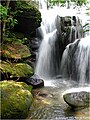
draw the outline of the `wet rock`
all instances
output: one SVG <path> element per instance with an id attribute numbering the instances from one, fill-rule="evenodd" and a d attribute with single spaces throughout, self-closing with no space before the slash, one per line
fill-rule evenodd
<path id="1" fill-rule="evenodd" d="M 34 51 L 38 49 L 40 45 L 40 41 L 41 42 L 38 38 L 33 38 L 32 40 L 31 38 L 30 44 L 30 48 Z"/>
<path id="2" fill-rule="evenodd" d="M 44 98 L 52 98 L 53 96 L 53 94 L 48 93 L 44 93 L 43 91 L 37 95 L 40 96 Z"/>
<path id="3" fill-rule="evenodd" d="M 62 78 L 62 75 L 57 75 L 53 78 L 58 79 Z"/>
<path id="4" fill-rule="evenodd" d="M 37 75 L 33 75 L 33 76 L 25 80 L 27 81 L 24 81 L 28 84 L 32 85 L 34 89 L 35 88 L 42 87 L 44 86 L 44 81 Z"/>
<path id="5" fill-rule="evenodd" d="M 1 118 L 4 119 L 25 119 L 27 116 L 30 106 L 32 102 L 32 95 L 31 93 L 32 87 L 25 84 L 26 83 L 21 82 L 7 81 L 6 80 L 1 82 L 0 81 L 1 100 Z"/>
<path id="6" fill-rule="evenodd" d="M 72 107 L 76 107 L 74 108 L 81 107 L 88 107 L 90 102 L 89 100 L 90 92 L 82 90 L 83 91 L 76 91 L 68 93 L 65 93 L 63 96 L 65 102 Z"/>
<path id="7" fill-rule="evenodd" d="M 33 38 L 35 37 L 31 38 L 29 38 L 31 39 L 27 41 L 27 45 L 29 49 L 30 47 L 31 56 L 32 61 L 31 59 L 31 61 L 35 63 L 37 54 L 41 43 L 41 40 L 38 38 Z"/>

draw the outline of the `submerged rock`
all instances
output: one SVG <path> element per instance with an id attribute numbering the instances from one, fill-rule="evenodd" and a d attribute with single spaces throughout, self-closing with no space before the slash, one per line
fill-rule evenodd
<path id="1" fill-rule="evenodd" d="M 25 84 L 26 83 L 21 82 L 7 81 L 6 80 L 1 82 L 0 81 L 1 93 L 1 118 L 4 119 L 23 119 L 27 117 L 28 111 L 30 107 L 32 100 L 32 96 L 31 91 L 32 87 Z"/>
<path id="2" fill-rule="evenodd" d="M 90 93 L 90 91 L 87 91 L 87 87 L 85 91 L 85 88 L 81 90 L 81 88 L 80 91 L 76 91 L 79 90 L 79 88 L 77 89 L 75 91 L 67 92 L 63 95 L 64 101 L 69 105 L 72 107 L 76 107 L 74 108 L 81 107 L 88 107 L 90 103 L 89 99 Z"/>
<path id="3" fill-rule="evenodd" d="M 78 110 L 74 112 L 74 116 L 77 118 L 82 118 L 82 120 L 90 120 L 90 107 L 86 107 L 88 108 Z"/>
<path id="4" fill-rule="evenodd" d="M 35 88 L 44 86 L 44 81 L 37 75 L 33 75 L 33 76 L 27 79 L 26 82 L 28 84 L 32 85 L 34 89 Z"/>

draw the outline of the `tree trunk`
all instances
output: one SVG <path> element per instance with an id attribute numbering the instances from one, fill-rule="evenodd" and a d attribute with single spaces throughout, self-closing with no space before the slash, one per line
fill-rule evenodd
<path id="1" fill-rule="evenodd" d="M 4 42 L 4 38 L 6 25 L 7 17 L 6 17 L 4 21 L 2 23 L 2 34 L 1 32 L 2 40 L 2 44 Z M 6 6 L 7 12 L 9 7 L 10 1 L 11 0 L 7 0 L 6 2 Z"/>

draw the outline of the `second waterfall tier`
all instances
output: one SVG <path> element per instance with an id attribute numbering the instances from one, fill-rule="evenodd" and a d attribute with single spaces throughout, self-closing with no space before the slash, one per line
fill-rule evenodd
<path id="1" fill-rule="evenodd" d="M 86 83 L 90 83 L 90 36 L 86 36 L 88 37 L 83 38 L 79 40 L 80 39 L 75 40 L 75 42 L 73 43 L 69 43 L 71 44 L 67 45 L 65 50 L 63 54 L 61 65 L 61 73 L 62 73 L 64 77 L 71 79 L 73 79 L 79 81 L 80 86 L 86 85 L 84 84 Z"/>

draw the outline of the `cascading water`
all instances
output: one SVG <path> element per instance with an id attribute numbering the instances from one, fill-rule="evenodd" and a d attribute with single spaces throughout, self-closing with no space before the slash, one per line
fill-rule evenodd
<path id="1" fill-rule="evenodd" d="M 86 36 L 88 37 L 83 38 L 79 40 L 80 39 L 75 40 L 75 42 L 68 45 L 67 46 L 63 54 L 61 65 L 61 71 L 63 68 L 62 74 L 65 76 L 76 80 L 79 81 L 79 85 L 82 86 L 86 85 L 85 84 L 85 83 L 89 83 L 90 81 L 90 36 Z"/>
<path id="2" fill-rule="evenodd" d="M 39 31 L 42 37 L 42 41 L 39 49 L 38 58 L 36 66 L 35 73 L 36 74 L 45 79 L 46 79 L 50 78 L 49 79 L 58 75 L 59 73 L 60 75 L 60 65 L 61 55 L 64 49 L 64 47 L 66 45 L 63 45 L 64 43 L 62 41 L 64 41 L 65 43 L 65 44 L 68 44 L 68 42 L 67 41 L 72 42 L 77 38 L 81 38 L 82 36 L 81 31 L 80 33 L 81 29 L 80 23 L 78 18 L 79 17 L 75 17 L 76 14 L 75 13 L 73 14 L 72 12 L 71 16 L 69 13 L 70 13 L 70 11 L 66 13 L 63 13 L 63 9 L 62 12 L 60 8 L 51 9 L 47 10 L 46 7 L 46 3 L 43 1 L 41 2 L 40 0 L 40 6 L 42 6 L 42 9 L 40 9 L 42 18 L 41 28 L 40 26 Z M 61 29 L 61 24 L 63 24 L 59 22 L 61 22 L 61 18 L 59 17 L 62 17 L 69 16 L 70 15 L 70 16 L 71 18 L 71 32 L 69 33 L 68 38 L 66 37 L 66 42 L 65 41 L 64 39 L 61 39 L 65 36 L 66 32 L 63 36 L 63 33 Z M 74 18 L 76 18 L 76 22 L 74 25 L 72 21 L 74 21 L 72 16 L 74 16 Z M 72 31 L 72 30 L 73 26 L 75 28 L 74 35 Z M 65 26 L 62 26 L 62 30 L 63 28 Z M 67 40 L 69 38 L 71 39 Z M 45 5 L 43 4 L 45 3 Z M 43 7 L 44 5 L 45 7 Z M 57 12 L 58 10 L 58 14 Z M 63 48 L 61 48 L 62 46 Z M 61 40 L 61 43 L 60 42 Z"/>
<path id="3" fill-rule="evenodd" d="M 78 71 L 78 76 L 80 81 L 80 85 L 84 86 L 83 85 L 87 82 L 90 83 L 90 36 L 87 37 L 83 38 L 82 38 L 80 42 L 78 47 L 79 47 L 78 51 L 78 55 L 77 56 L 76 55 L 77 59 L 76 63 Z"/>
<path id="4" fill-rule="evenodd" d="M 52 56 L 53 56 L 55 51 L 54 48 L 55 43 L 57 36 L 57 30 L 56 26 L 57 20 L 57 15 L 51 11 L 45 10 L 47 11 L 43 10 L 45 11 L 41 11 L 42 16 L 41 31 L 43 38 L 42 42 L 40 46 L 39 53 L 39 55 L 36 67 L 35 73 L 41 77 L 48 78 L 46 77 L 50 77 L 53 76 L 51 75 L 55 73 L 52 73 L 56 71 L 54 69 L 56 68 L 53 68 L 53 64 L 55 64 L 51 62 L 53 61 L 52 58 L 53 60 Z M 53 14 L 53 16 L 51 17 L 48 15 Z"/>

